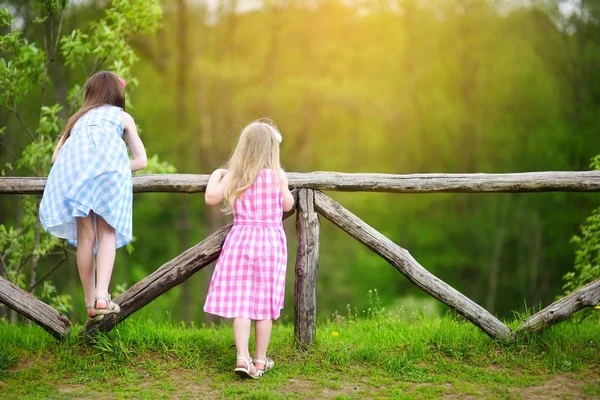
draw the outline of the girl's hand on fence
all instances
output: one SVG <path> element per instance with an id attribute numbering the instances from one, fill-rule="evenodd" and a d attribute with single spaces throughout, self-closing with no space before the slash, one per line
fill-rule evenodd
<path id="1" fill-rule="evenodd" d="M 216 205 L 223 201 L 224 197 L 224 191 L 226 183 L 225 177 L 229 171 L 226 169 L 217 169 L 210 175 L 209 180 L 207 184 L 205 195 L 205 203 L 208 205 Z"/>
<path id="2" fill-rule="evenodd" d="M 281 170 L 281 189 L 283 193 L 284 199 L 283 204 L 283 208 L 284 212 L 288 212 L 293 208 L 294 204 L 294 198 L 289 189 L 288 179 L 285 171 Z"/>
<path id="3" fill-rule="evenodd" d="M 280 177 L 281 175 L 281 183 L 282 187 L 287 188 L 288 186 L 288 179 L 285 171 L 282 168 L 281 172 Z"/>

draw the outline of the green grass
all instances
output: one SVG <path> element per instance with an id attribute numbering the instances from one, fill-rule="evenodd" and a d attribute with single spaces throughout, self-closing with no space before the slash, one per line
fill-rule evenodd
<path id="1" fill-rule="evenodd" d="M 37 326 L 0 324 L 0 398 L 28 399 L 115 398 L 164 399 L 175 398 L 314 399 L 396 398 L 400 399 L 475 398 L 505 399 L 564 398 L 600 398 L 600 320 L 594 317 L 577 324 L 566 321 L 542 333 L 509 345 L 493 341 L 468 322 L 451 316 L 441 317 L 405 316 L 401 312 L 394 315 L 368 311 L 362 316 L 337 317 L 318 326 L 316 344 L 306 352 L 295 348 L 292 325 L 275 324 L 269 354 L 276 360 L 276 367 L 259 381 L 243 380 L 232 373 L 235 361 L 235 349 L 230 324 L 219 327 L 184 327 L 169 323 L 156 323 L 144 317 L 132 317 L 109 333 L 85 342 L 74 332 L 67 341 L 59 343 Z"/>

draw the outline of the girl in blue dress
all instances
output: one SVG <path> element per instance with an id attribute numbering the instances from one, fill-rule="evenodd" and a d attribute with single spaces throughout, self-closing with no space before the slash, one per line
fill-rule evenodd
<path id="1" fill-rule="evenodd" d="M 130 243 L 132 238 L 132 172 L 145 168 L 147 161 L 145 149 L 132 118 L 125 110 L 125 81 L 113 73 L 105 71 L 93 74 L 84 85 L 85 97 L 82 107 L 69 119 L 52 157 L 53 165 L 49 174 L 40 206 L 39 214 L 41 223 L 46 231 L 58 237 L 67 239 L 69 243 L 77 247 L 77 264 L 84 291 L 86 308 L 89 317 L 97 321 L 105 315 L 120 312 L 120 307 L 111 300 L 108 290 L 115 258 L 116 249 Z M 130 161 L 125 141 L 129 146 L 132 156 Z M 94 254 L 96 254 L 96 271 L 94 267 Z"/>

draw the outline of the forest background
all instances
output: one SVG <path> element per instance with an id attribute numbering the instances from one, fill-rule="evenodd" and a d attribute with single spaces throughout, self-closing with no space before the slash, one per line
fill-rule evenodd
<path id="1" fill-rule="evenodd" d="M 49 166 L 30 154 L 50 153 L 61 127 L 77 100 L 77 89 L 94 69 L 111 66 L 128 79 L 129 112 L 134 116 L 149 154 L 154 156 L 151 171 L 207 174 L 225 162 L 242 127 L 255 118 L 271 117 L 283 133 L 281 159 L 286 170 L 295 172 L 326 171 L 395 173 L 488 173 L 566 170 L 587 170 L 600 145 L 600 2 L 579 0 L 334 0 L 192 1 L 178 0 L 94 1 L 0 1 L 3 15 L 11 14 L 14 20 L 0 27 L 0 35 L 18 31 L 21 38 L 54 56 L 44 72 L 48 85 L 33 84 L 10 101 L 11 74 L 2 76 L 4 94 L 0 116 L 0 164 L 5 175 L 46 176 Z M 576 246 L 571 240 L 599 202 L 594 193 L 435 194 L 330 193 L 346 207 L 407 250 L 430 271 L 500 317 L 512 317 L 512 312 L 548 304 L 563 292 L 563 276 L 573 270 Z M 123 291 L 230 220 L 216 208 L 205 207 L 203 195 L 145 193 L 134 195 L 134 245 L 118 252 L 112 287 L 115 292 Z M 53 241 L 40 231 L 36 242 L 34 211 L 39 197 L 0 196 L 0 223 L 7 227 L 0 241 L 1 273 L 69 314 L 72 319 L 83 321 L 83 297 L 72 248 Z M 444 310 L 380 258 L 322 219 L 317 310 L 320 318 L 369 306 L 368 290 L 376 289 L 385 308 L 403 307 L 437 313 Z M 212 268 L 207 268 L 142 310 L 152 318 L 201 323 L 214 321 L 201 311 Z M 291 320 L 294 277 L 295 229 L 293 218 L 285 222 L 290 251 L 284 320 Z M 84 48 L 85 37 L 74 35 L 54 49 L 47 44 L 60 23 L 61 35 L 77 32 L 115 45 L 112 49 L 88 46 L 86 55 L 68 49 Z M 102 18 L 115 25 L 114 38 L 97 27 Z M 3 65 L 16 60 L 5 40 L 2 50 Z M 118 6 L 128 3 L 135 14 L 118 14 Z M 30 236 L 17 230 L 26 225 Z M 24 253 L 15 259 L 16 247 Z M 9 313 L 0 306 L 0 317 Z"/>

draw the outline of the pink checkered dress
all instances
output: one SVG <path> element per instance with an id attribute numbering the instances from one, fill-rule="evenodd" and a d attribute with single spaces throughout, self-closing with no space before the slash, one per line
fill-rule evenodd
<path id="1" fill-rule="evenodd" d="M 283 197 L 277 175 L 271 169 L 262 169 L 255 182 L 235 201 L 233 209 L 234 220 L 233 227 L 227 237 L 213 274 L 204 308 L 205 312 L 228 318 L 244 318 L 254 320 L 277 319 L 283 306 L 284 298 L 287 257 L 286 238 L 282 223 Z"/>

